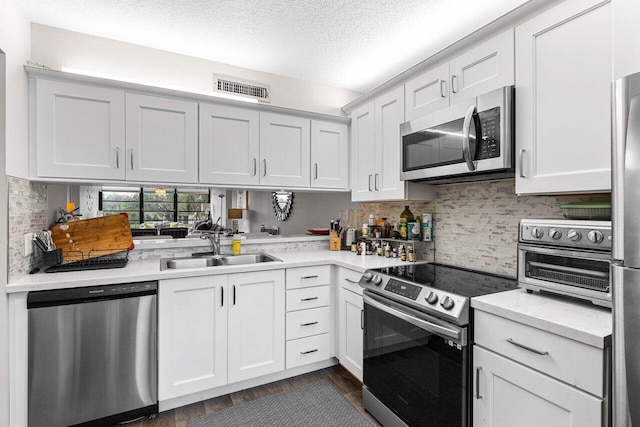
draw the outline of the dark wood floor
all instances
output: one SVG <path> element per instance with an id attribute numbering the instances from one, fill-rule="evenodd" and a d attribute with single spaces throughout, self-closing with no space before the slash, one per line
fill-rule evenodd
<path id="1" fill-rule="evenodd" d="M 242 403 L 324 379 L 334 386 L 343 396 L 375 426 L 380 426 L 363 408 L 362 401 L 361 383 L 340 365 L 336 365 L 322 370 L 279 381 L 265 385 L 252 388 L 168 411 L 162 412 L 157 418 L 128 425 L 138 427 L 187 427 L 188 420 L 205 414 L 219 411 Z"/>

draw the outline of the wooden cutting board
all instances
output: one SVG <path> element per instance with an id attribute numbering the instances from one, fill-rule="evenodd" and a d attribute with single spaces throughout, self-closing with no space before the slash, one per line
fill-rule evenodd
<path id="1" fill-rule="evenodd" d="M 52 238 L 57 249 L 63 249 L 63 261 L 74 261 L 93 258 L 133 249 L 133 241 L 129 222 L 127 214 L 120 214 L 56 224 L 51 228 Z"/>

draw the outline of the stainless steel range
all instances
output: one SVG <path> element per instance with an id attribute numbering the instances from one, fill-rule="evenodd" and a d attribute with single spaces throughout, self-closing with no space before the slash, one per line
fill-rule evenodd
<path id="1" fill-rule="evenodd" d="M 366 271 L 359 282 L 364 289 L 364 327 L 363 402 L 366 409 L 385 426 L 469 426 L 471 422 L 471 380 L 473 329 L 470 302 L 471 297 L 515 289 L 518 283 L 510 278 L 434 263 L 420 263 Z"/>
<path id="2" fill-rule="evenodd" d="M 520 286 L 530 291 L 543 291 L 591 301 L 592 303 L 611 308 L 612 298 L 610 280 L 610 271 L 612 240 L 611 221 L 550 220 L 534 219 L 523 219 L 520 223 L 520 234 L 518 248 L 518 280 Z"/>

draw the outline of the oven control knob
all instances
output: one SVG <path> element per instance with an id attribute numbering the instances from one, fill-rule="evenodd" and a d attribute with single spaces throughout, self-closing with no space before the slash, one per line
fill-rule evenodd
<path id="1" fill-rule="evenodd" d="M 427 296 L 425 299 L 429 304 L 436 304 L 438 300 L 438 296 L 435 292 L 431 291 Z"/>
<path id="2" fill-rule="evenodd" d="M 382 281 L 383 280 L 381 276 L 375 275 L 374 275 L 372 279 L 372 282 L 377 286 L 381 285 Z"/>
<path id="3" fill-rule="evenodd" d="M 595 230 L 593 230 L 588 233 L 587 237 L 590 242 L 597 244 L 601 243 L 603 241 L 604 237 L 602 232 Z"/>
<path id="4" fill-rule="evenodd" d="M 455 305 L 454 300 L 447 296 L 446 296 L 440 303 L 442 307 L 446 310 L 451 310 L 454 306 Z"/>
<path id="5" fill-rule="evenodd" d="M 549 230 L 549 235 L 552 239 L 557 240 L 561 238 L 562 234 L 562 233 L 560 230 L 553 228 Z"/>
<path id="6" fill-rule="evenodd" d="M 541 229 L 537 227 L 533 227 L 531 230 L 531 236 L 534 238 L 539 239 L 543 237 L 544 233 L 545 232 Z"/>
<path id="7" fill-rule="evenodd" d="M 582 236 L 580 232 L 579 231 L 574 229 L 570 229 L 567 234 L 567 238 L 572 241 L 576 241 L 580 240 Z"/>
<path id="8" fill-rule="evenodd" d="M 372 280 L 373 276 L 374 275 L 370 272 L 365 272 L 362 277 L 365 280 L 363 281 L 370 282 Z"/>

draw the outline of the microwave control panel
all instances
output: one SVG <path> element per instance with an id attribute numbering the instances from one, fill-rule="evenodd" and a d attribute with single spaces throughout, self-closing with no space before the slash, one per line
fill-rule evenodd
<path id="1" fill-rule="evenodd" d="M 500 107 L 496 107 L 492 109 L 480 112 L 479 114 L 482 132 L 482 137 L 476 150 L 476 159 L 486 159 L 500 157 Z"/>

